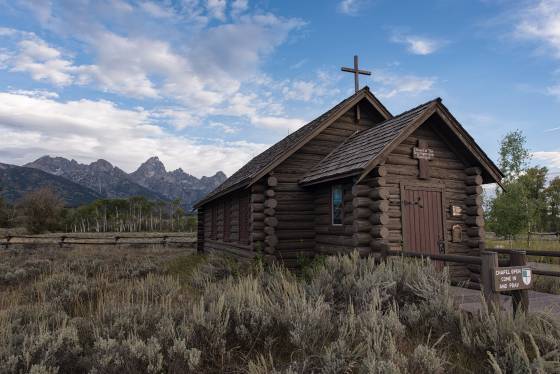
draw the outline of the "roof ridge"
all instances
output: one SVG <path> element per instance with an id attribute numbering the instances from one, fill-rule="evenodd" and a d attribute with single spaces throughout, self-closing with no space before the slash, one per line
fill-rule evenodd
<path id="1" fill-rule="evenodd" d="M 394 117 L 395 118 L 405 115 L 424 106 L 426 106 L 435 102 L 437 102 L 441 103 L 442 101 L 443 100 L 439 97 L 437 97 L 428 101 L 418 105 L 399 114 Z"/>

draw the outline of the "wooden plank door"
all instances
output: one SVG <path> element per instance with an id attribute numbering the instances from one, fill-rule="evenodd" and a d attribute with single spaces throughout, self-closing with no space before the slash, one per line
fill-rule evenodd
<path id="1" fill-rule="evenodd" d="M 441 253 L 440 248 L 443 249 L 444 241 L 444 217 L 442 197 L 443 193 L 442 189 L 435 187 L 407 186 L 403 188 L 403 199 L 402 203 L 403 211 L 403 233 L 405 250 L 415 252 L 429 254 L 436 254 Z M 439 261 L 433 261 L 437 268 L 441 268 L 443 264 Z"/>

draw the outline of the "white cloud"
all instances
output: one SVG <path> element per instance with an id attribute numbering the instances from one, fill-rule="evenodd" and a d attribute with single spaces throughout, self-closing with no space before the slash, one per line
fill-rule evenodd
<path id="1" fill-rule="evenodd" d="M 407 46 L 407 50 L 411 53 L 419 55 L 428 55 L 433 53 L 442 47 L 444 43 L 442 41 L 430 38 L 411 35 L 401 35 L 397 34 L 392 36 L 391 40 L 396 43 L 403 44 Z"/>
<path id="2" fill-rule="evenodd" d="M 283 91 L 285 98 L 291 100 L 295 100 L 310 101 L 314 96 L 314 92 L 316 89 L 316 83 L 309 81 L 303 81 L 299 80 L 301 81 L 296 81 L 292 83 L 290 87 L 284 87 Z"/>
<path id="3" fill-rule="evenodd" d="M 515 35 L 520 38 L 525 39 L 530 39 L 543 42 L 546 47 L 551 49 L 556 57 L 560 59 L 560 2 L 556 0 L 541 0 L 532 3 L 518 12 L 518 23 L 515 29 Z"/>
<path id="4" fill-rule="evenodd" d="M 367 0 L 341 0 L 338 5 L 338 9 L 341 13 L 349 15 L 357 15 L 362 8 L 364 7 L 367 2 Z"/>
<path id="5" fill-rule="evenodd" d="M 210 127 L 219 129 L 225 133 L 228 134 L 232 134 L 238 132 L 238 129 L 232 126 L 230 126 L 220 122 L 211 122 L 209 125 Z"/>
<path id="6" fill-rule="evenodd" d="M 108 101 L 81 100 L 64 102 L 51 99 L 4 92 L 0 94 L 0 130 L 3 135 L 0 139 L 0 156 L 4 162 L 10 162 L 22 164 L 46 154 L 59 155 L 85 161 L 92 161 L 102 157 L 129 171 L 133 170 L 150 155 L 157 155 L 171 168 L 182 167 L 190 173 L 199 176 L 212 174 L 219 170 L 223 170 L 229 175 L 243 165 L 251 156 L 264 150 L 267 145 L 244 142 L 232 142 L 214 141 L 207 144 L 168 133 L 151 121 L 151 112 L 141 109 L 123 109 Z"/>
<path id="7" fill-rule="evenodd" d="M 170 18 L 174 16 L 174 14 L 172 10 L 167 8 L 163 6 L 150 1 L 147 1 L 142 3 L 141 2 L 140 6 L 144 11 L 153 16 L 157 18 Z M 133 9 L 129 9 L 129 11 L 131 10 Z"/>
<path id="8" fill-rule="evenodd" d="M 391 98 L 402 95 L 415 95 L 432 90 L 436 81 L 436 77 L 421 77 L 413 75 L 400 75 L 381 70 L 375 70 L 372 75 L 372 80 L 375 82 L 380 84 L 380 87 L 374 90 L 379 97 L 384 98 Z"/>
<path id="9" fill-rule="evenodd" d="M 225 15 L 226 7 L 226 1 L 224 0 L 206 0 L 207 4 L 207 9 L 211 16 L 217 19 L 224 21 L 226 17 Z"/>
<path id="10" fill-rule="evenodd" d="M 560 168 L 560 151 L 538 151 L 532 153 L 533 157 L 536 159 L 542 160 L 547 162 L 551 167 L 556 168 Z"/>

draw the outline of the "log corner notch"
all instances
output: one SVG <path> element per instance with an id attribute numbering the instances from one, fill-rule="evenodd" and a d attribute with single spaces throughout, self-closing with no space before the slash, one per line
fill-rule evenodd
<path id="1" fill-rule="evenodd" d="M 264 230 L 265 226 L 264 202 L 265 204 L 265 184 L 259 181 L 251 186 L 250 197 L 250 241 L 251 251 L 262 251 L 265 236 Z"/>
<path id="2" fill-rule="evenodd" d="M 468 238 L 467 242 L 470 249 L 469 254 L 473 256 L 480 256 L 481 252 L 485 250 L 485 241 L 484 221 L 482 205 L 482 182 L 481 169 L 478 167 L 469 167 L 465 169 L 466 177 L 465 181 L 467 196 L 465 203 L 466 207 L 464 217 L 464 221 L 467 227 L 466 230 Z M 472 270 L 480 270 L 471 268 L 471 280 L 476 281 L 478 277 Z"/>
<path id="3" fill-rule="evenodd" d="M 264 241 L 264 252 L 268 255 L 274 255 L 276 252 L 276 247 L 278 243 L 278 238 L 276 234 L 276 227 L 278 224 L 278 220 L 276 217 L 276 211 L 277 203 L 275 187 L 277 186 L 278 182 L 277 178 L 271 173 L 266 179 L 264 195 L 264 232 L 265 236 Z"/>
<path id="4" fill-rule="evenodd" d="M 379 166 L 371 172 L 369 176 L 360 183 L 355 185 L 352 190 L 354 197 L 353 203 L 354 215 L 354 244 L 356 248 L 362 255 L 366 254 L 378 257 L 388 248 L 387 241 L 389 234 L 388 226 L 389 218 L 387 214 L 389 206 L 389 192 L 386 186 L 385 176 L 388 174 L 385 166 Z"/>
<path id="5" fill-rule="evenodd" d="M 205 231 L 204 232 L 205 223 L 204 208 L 200 206 L 197 210 L 197 252 L 200 254 L 204 252 L 204 243 L 205 237 L 204 239 Z"/>

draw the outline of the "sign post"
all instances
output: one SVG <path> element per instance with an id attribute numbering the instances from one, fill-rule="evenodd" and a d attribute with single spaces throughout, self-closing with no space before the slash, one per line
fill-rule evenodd
<path id="1" fill-rule="evenodd" d="M 512 251 L 510 254 L 510 267 L 499 267 L 497 252 L 485 251 L 481 251 L 481 286 L 488 308 L 492 311 L 499 306 L 499 293 L 506 292 L 511 294 L 514 315 L 520 309 L 524 312 L 528 312 L 529 308 L 529 302 L 528 291 L 532 286 L 533 281 L 532 270 L 530 266 L 528 266 L 526 252 L 524 251 Z"/>

